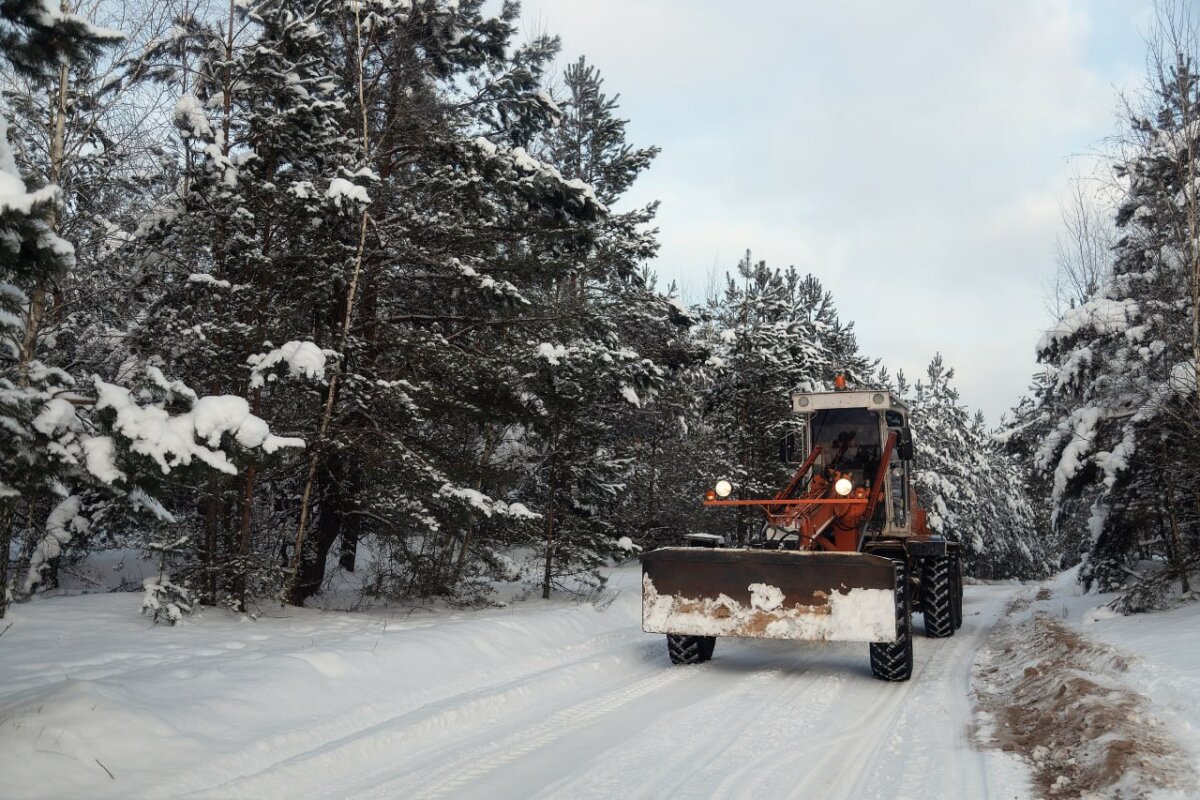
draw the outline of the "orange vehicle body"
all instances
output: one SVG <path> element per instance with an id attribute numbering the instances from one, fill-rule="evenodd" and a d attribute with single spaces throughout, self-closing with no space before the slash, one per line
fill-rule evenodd
<path id="1" fill-rule="evenodd" d="M 770 525 L 794 531 L 800 536 L 799 549 L 833 552 L 857 552 L 860 548 L 862 531 L 876 511 L 884 484 L 884 474 L 896 443 L 896 434 L 888 436 L 870 491 L 861 487 L 856 488 L 846 497 L 837 497 L 833 487 L 842 474 L 835 471 L 830 475 L 813 475 L 805 488 L 805 480 L 821 453 L 821 447 L 815 447 L 784 488 L 771 499 L 719 499 L 710 489 L 703 504 L 710 507 L 756 506 L 762 508 Z M 917 505 L 915 494 L 910 489 L 910 502 L 913 509 L 912 531 L 915 537 L 928 536 L 925 511 Z"/>

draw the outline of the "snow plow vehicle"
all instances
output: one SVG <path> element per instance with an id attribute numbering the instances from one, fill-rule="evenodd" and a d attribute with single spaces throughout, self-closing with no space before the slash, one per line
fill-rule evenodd
<path id="1" fill-rule="evenodd" d="M 686 547 L 661 548 L 642 555 L 642 627 L 645 632 L 665 634 L 672 664 L 699 664 L 712 657 L 717 636 L 814 641 L 867 641 L 872 675 L 884 681 L 906 681 L 913 671 L 913 612 L 922 612 L 927 637 L 950 637 L 962 623 L 962 579 L 958 544 L 930 531 L 911 484 L 913 449 L 906 406 L 887 390 L 846 390 L 839 376 L 837 392 L 794 392 L 790 402 L 801 423 L 785 440 L 781 455 L 789 464 L 799 464 L 788 484 L 771 499 L 735 497 L 736 486 L 722 479 L 706 494 L 704 505 L 715 508 L 758 507 L 766 517 L 757 533 L 739 547 L 722 547 L 717 537 L 694 537 Z"/>

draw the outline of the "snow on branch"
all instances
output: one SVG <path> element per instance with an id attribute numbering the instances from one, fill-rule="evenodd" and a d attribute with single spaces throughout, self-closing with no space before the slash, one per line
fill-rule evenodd
<path id="1" fill-rule="evenodd" d="M 251 376 L 250 385 L 252 389 L 261 388 L 265 383 L 276 379 L 275 374 L 265 375 L 268 371 L 281 364 L 287 364 L 289 375 L 319 381 L 324 379 L 326 363 L 326 353 L 311 341 L 291 341 L 266 353 L 252 355 L 246 361 L 251 367 Z"/>
<path id="2" fill-rule="evenodd" d="M 163 408 L 153 405 L 143 406 L 134 401 L 129 390 L 94 377 L 98 397 L 96 407 L 100 411 L 108 409 L 115 413 L 112 430 L 127 439 L 131 452 L 152 458 L 166 475 L 175 467 L 191 465 L 195 460 L 224 473 L 236 475 L 237 469 L 220 447 L 223 436 L 229 434 L 239 446 L 248 449 L 260 449 L 268 455 L 284 447 L 305 447 L 303 439 L 271 435 L 267 422 L 249 412 L 249 403 L 243 398 L 229 395 L 200 397 L 188 412 L 173 416 Z M 97 443 L 108 437 L 94 437 L 90 441 L 97 444 L 88 452 L 88 470 L 108 484 L 119 477 L 111 441 L 101 448 Z"/>
<path id="3" fill-rule="evenodd" d="M 1064 314 L 1053 329 L 1046 331 L 1037 344 L 1037 352 L 1043 353 L 1066 342 L 1080 332 L 1086 330 L 1092 330 L 1099 334 L 1114 333 L 1127 329 L 1140 315 L 1140 309 L 1136 300 L 1127 298 L 1116 300 L 1101 296 L 1097 296 Z"/>
<path id="4" fill-rule="evenodd" d="M 45 571 L 53 560 L 61 554 L 62 550 L 76 534 L 85 534 L 90 528 L 90 522 L 79 513 L 81 509 L 81 501 L 78 496 L 72 495 L 58 502 L 48 516 L 45 525 L 45 534 L 36 547 L 30 559 L 28 572 L 25 579 L 24 592 L 28 595 L 43 580 Z"/>
<path id="5" fill-rule="evenodd" d="M 508 503 L 492 498 L 481 492 L 473 489 L 453 486 L 448 483 L 442 486 L 438 493 L 440 497 L 463 500 L 490 519 L 493 515 L 517 519 L 540 519 L 542 515 L 531 511 L 524 505 L 520 503 Z"/>
<path id="6" fill-rule="evenodd" d="M 553 166 L 530 156 L 523 147 L 504 148 L 482 137 L 477 137 L 471 143 L 479 154 L 485 157 L 491 164 L 500 165 L 517 178 L 518 183 L 541 187 L 561 196 L 564 201 L 579 211 L 603 215 L 608 212 L 606 205 L 597 198 L 591 186 L 577 178 L 568 180 Z"/>

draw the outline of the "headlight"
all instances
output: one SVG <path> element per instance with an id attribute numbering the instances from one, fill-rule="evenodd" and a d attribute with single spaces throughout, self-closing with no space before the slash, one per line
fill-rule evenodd
<path id="1" fill-rule="evenodd" d="M 853 483 L 849 478 L 842 477 L 837 480 L 834 485 L 835 492 L 839 495 L 844 497 L 849 495 L 853 489 Z"/>
<path id="2" fill-rule="evenodd" d="M 729 480 L 722 479 L 717 481 L 714 487 L 714 491 L 718 497 L 723 499 L 729 497 L 733 490 L 733 486 Z"/>

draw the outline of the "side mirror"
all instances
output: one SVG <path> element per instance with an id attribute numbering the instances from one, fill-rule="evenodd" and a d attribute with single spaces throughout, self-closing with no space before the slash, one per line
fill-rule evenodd
<path id="1" fill-rule="evenodd" d="M 797 446 L 795 431 L 789 431 L 780 439 L 780 461 L 784 463 L 794 463 Z"/>
<path id="2" fill-rule="evenodd" d="M 902 461 L 910 461 L 913 459 L 914 451 L 913 443 L 910 429 L 908 427 L 900 428 L 897 450 L 899 456 Z"/>

